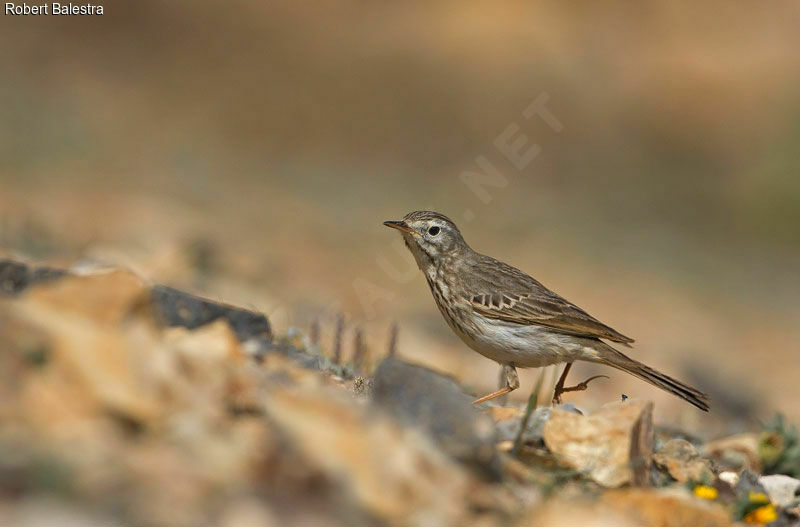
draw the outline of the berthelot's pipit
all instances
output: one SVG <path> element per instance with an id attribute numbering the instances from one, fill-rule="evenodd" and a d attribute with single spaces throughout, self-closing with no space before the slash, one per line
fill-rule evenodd
<path id="1" fill-rule="evenodd" d="M 572 387 L 564 387 L 566 376 L 573 361 L 585 361 L 603 364 L 627 372 L 683 399 L 702 410 L 709 411 L 708 400 L 706 394 L 625 355 L 605 342 L 609 341 L 629 347 L 633 340 L 599 321 L 518 269 L 472 250 L 464 240 L 457 226 L 444 215 L 429 211 L 416 211 L 408 214 L 400 221 L 387 221 L 383 224 L 400 231 L 406 244 L 426 278 L 438 308 L 451 329 L 472 349 L 502 365 L 506 386 L 473 402 L 480 403 L 512 391 L 520 386 L 516 368 L 538 367 L 566 363 L 566 367 L 557 384 L 553 400 L 559 403 L 562 392 L 584 390 L 591 379 Z"/>

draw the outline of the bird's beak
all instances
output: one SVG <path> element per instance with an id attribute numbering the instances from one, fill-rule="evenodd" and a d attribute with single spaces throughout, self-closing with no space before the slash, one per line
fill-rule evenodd
<path id="1" fill-rule="evenodd" d="M 404 221 L 386 221 L 382 223 L 388 227 L 389 227 L 405 232 L 412 234 L 419 234 L 414 230 Z"/>

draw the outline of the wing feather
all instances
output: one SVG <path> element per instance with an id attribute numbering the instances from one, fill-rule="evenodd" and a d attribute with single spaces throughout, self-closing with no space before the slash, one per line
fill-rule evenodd
<path id="1" fill-rule="evenodd" d="M 635 341 L 591 316 L 587 312 L 558 295 L 531 277 L 511 266 L 484 255 L 479 255 L 478 265 L 471 265 L 467 271 L 470 279 L 466 281 L 472 290 L 465 293 L 474 311 L 486 317 L 522 325 L 541 325 L 563 333 L 577 336 L 603 339 L 627 345 Z"/>

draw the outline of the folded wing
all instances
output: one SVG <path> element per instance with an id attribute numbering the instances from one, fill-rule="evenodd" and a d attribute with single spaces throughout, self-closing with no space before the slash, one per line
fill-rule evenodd
<path id="1" fill-rule="evenodd" d="M 468 271 L 472 280 L 468 281 L 471 290 L 464 293 L 476 313 L 485 317 L 522 325 L 541 325 L 562 333 L 583 337 L 603 339 L 627 345 L 635 341 L 599 321 L 580 308 L 553 292 L 531 277 L 511 266 L 487 256 L 481 256 L 481 265 L 472 266 Z M 484 273 L 481 269 L 493 269 L 492 274 Z"/>

